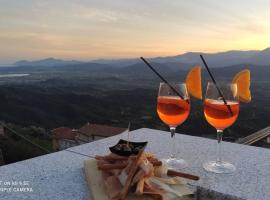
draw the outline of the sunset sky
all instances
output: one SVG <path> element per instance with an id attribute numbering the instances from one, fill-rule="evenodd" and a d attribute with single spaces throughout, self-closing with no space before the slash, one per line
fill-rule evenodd
<path id="1" fill-rule="evenodd" d="M 232 50 L 260 50 L 270 46 L 270 0 L 247 1 L 241 0 L 228 0 L 224 1 L 208 0 L 195 0 L 191 1 L 181 0 L 77 0 L 0 0 L 0 65 L 8 65 L 18 60 L 25 59 L 33 60 L 49 57 L 68 59 L 89 60 L 99 58 L 128 58 L 137 57 L 142 55 L 150 57 L 159 56 L 175 55 L 190 51 L 214 52 Z"/>

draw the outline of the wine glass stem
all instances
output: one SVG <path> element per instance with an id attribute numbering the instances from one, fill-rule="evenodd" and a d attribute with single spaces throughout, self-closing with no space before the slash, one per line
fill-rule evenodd
<path id="1" fill-rule="evenodd" d="M 218 140 L 217 149 L 217 163 L 221 163 L 222 161 L 222 154 L 221 156 L 222 152 L 222 148 L 221 143 L 222 142 L 223 130 L 219 130 L 218 128 L 217 133 L 217 142 Z"/>
<path id="2" fill-rule="evenodd" d="M 171 153 L 170 158 L 175 158 L 175 129 L 177 128 L 173 127 L 170 127 L 171 137 Z"/>

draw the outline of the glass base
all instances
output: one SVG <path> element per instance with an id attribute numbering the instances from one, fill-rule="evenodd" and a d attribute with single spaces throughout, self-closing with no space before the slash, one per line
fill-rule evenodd
<path id="1" fill-rule="evenodd" d="M 223 161 L 219 162 L 215 161 L 209 161 L 205 163 L 204 162 L 203 166 L 206 171 L 222 174 L 225 173 L 233 173 L 236 169 L 236 167 L 232 164 L 228 162 Z"/>
<path id="2" fill-rule="evenodd" d="M 182 159 L 172 158 L 168 158 L 170 159 L 166 159 L 165 161 L 168 166 L 169 169 L 172 169 L 177 170 L 186 168 L 188 165 L 186 161 Z"/>

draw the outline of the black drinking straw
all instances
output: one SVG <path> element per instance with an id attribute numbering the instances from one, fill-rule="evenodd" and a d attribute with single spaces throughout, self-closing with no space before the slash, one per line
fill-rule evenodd
<path id="1" fill-rule="evenodd" d="M 185 99 L 184 98 L 175 88 L 170 85 L 168 81 L 164 78 L 151 66 L 149 62 L 144 59 L 143 57 L 140 57 L 141 59 L 158 77 L 170 87 L 170 89 L 172 89 L 181 99 Z"/>
<path id="2" fill-rule="evenodd" d="M 224 103 L 227 107 L 231 114 L 232 116 L 233 114 L 233 113 L 231 109 L 230 105 L 228 105 L 226 100 L 224 96 L 218 86 L 215 79 L 214 78 L 205 60 L 201 54 L 200 57 L 202 60 L 204 64 L 204 65 L 208 72 L 212 80 L 216 87 L 219 94 L 222 98 L 224 102 Z"/>

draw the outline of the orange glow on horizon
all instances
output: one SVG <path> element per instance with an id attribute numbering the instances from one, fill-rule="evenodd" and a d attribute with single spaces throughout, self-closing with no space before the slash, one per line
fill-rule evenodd
<path id="1" fill-rule="evenodd" d="M 0 66 L 4 63 L 13 63 L 18 60 L 24 59 L 31 60 L 42 59 L 48 57 L 53 57 L 63 59 L 87 60 L 98 59 L 136 58 L 142 55 L 146 57 L 173 56 L 189 52 L 199 52 L 212 53 L 233 50 L 262 50 L 269 47 L 270 41 L 270 15 L 266 5 L 255 2 L 241 2 L 230 0 L 222 2 L 205 1 L 201 2 L 181 1 L 170 2 L 158 0 L 154 7 L 135 1 L 127 1 L 121 0 L 116 4 L 112 2 L 105 3 L 79 0 L 79 4 L 68 2 L 64 4 L 59 1 L 52 1 L 30 0 L 25 3 L 17 2 L 7 3 L 0 7 L 0 19 L 4 19 L 0 23 L 1 28 L 0 33 Z"/>

